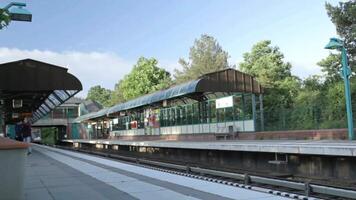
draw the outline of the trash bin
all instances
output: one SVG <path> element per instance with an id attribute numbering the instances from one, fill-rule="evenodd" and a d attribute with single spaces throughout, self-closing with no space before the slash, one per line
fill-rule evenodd
<path id="1" fill-rule="evenodd" d="M 25 164 L 27 157 L 27 149 L 29 145 L 26 143 L 16 141 L 8 138 L 0 137 L 0 175 L 1 179 L 0 184 L 0 199 L 23 199 L 23 193 L 25 169 Z"/>

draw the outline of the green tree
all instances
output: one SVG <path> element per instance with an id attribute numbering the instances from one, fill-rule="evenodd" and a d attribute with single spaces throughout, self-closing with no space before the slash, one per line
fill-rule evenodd
<path id="1" fill-rule="evenodd" d="M 242 71 L 247 73 L 257 78 L 260 84 L 261 84 L 265 87 L 270 88 L 275 88 L 283 80 L 287 77 L 291 77 L 291 64 L 287 62 L 288 63 L 283 62 L 284 55 L 282 54 L 277 46 L 271 46 L 271 40 L 265 40 L 259 42 L 253 46 L 251 52 L 243 53 L 243 58 L 244 60 L 239 66 Z"/>
<path id="2" fill-rule="evenodd" d="M 96 101 L 105 107 L 107 107 L 111 105 L 111 95 L 112 91 L 108 89 L 106 89 L 98 85 L 90 88 L 88 92 L 86 100 L 90 100 L 88 99 Z"/>
<path id="3" fill-rule="evenodd" d="M 346 126 L 346 111 L 344 93 L 344 84 L 342 81 L 329 85 L 323 95 L 323 98 L 325 102 L 323 106 L 322 114 L 323 122 L 321 126 L 323 128 L 345 128 Z"/>
<path id="4" fill-rule="evenodd" d="M 2 9 L 0 9 L 0 30 L 9 25 L 10 21 L 10 16 Z"/>
<path id="5" fill-rule="evenodd" d="M 271 46 L 271 41 L 267 40 L 263 40 L 252 46 L 251 52 L 244 53 L 243 58 L 244 60 L 239 65 L 240 70 L 254 76 L 261 85 L 266 88 L 267 94 L 265 97 L 267 105 L 270 106 L 274 105 L 279 106 L 286 106 L 290 105 L 294 97 L 298 91 L 300 87 L 300 81 L 298 78 L 291 75 L 291 64 L 283 62 L 284 55 L 280 51 L 277 46 Z"/>
<path id="6" fill-rule="evenodd" d="M 351 1 L 344 2 L 340 2 L 338 6 L 332 6 L 330 3 L 326 3 L 325 5 L 327 12 L 327 13 L 336 27 L 337 32 L 345 42 L 346 49 L 348 50 L 349 57 L 351 65 L 354 66 L 356 63 L 356 7 L 356 1 L 354 0 L 349 0 Z"/>
<path id="7" fill-rule="evenodd" d="M 123 80 L 120 82 L 118 91 L 121 91 L 124 100 L 134 99 L 133 98 L 159 90 L 167 88 L 171 85 L 170 73 L 163 69 L 158 66 L 158 61 L 154 58 L 147 59 L 147 58 L 142 57 L 138 59 L 137 63 L 129 74 L 125 76 Z"/>
<path id="8" fill-rule="evenodd" d="M 322 81 L 322 77 L 318 75 L 313 75 L 308 77 L 304 80 L 303 81 L 303 90 L 317 91 L 322 89 L 324 86 L 324 82 Z"/>
<path id="9" fill-rule="evenodd" d="M 301 81 L 296 77 L 291 75 L 291 64 L 283 61 L 284 56 L 276 46 L 271 46 L 271 41 L 265 40 L 257 43 L 252 47 L 251 51 L 243 54 L 243 61 L 239 65 L 240 70 L 255 77 L 258 82 L 265 88 L 264 101 L 265 126 L 266 130 L 287 129 L 290 124 L 289 119 L 290 114 L 289 110 L 292 108 L 294 99 L 297 95 L 301 86 Z"/>
<path id="10" fill-rule="evenodd" d="M 122 81 L 121 79 L 116 85 L 115 83 L 114 91 L 113 89 L 110 101 L 110 105 L 112 106 L 116 104 L 121 103 L 125 101 L 123 94 L 120 88 L 120 85 Z"/>
<path id="11" fill-rule="evenodd" d="M 340 54 L 329 54 L 329 56 L 323 59 L 316 64 L 321 67 L 321 71 L 324 73 L 325 81 L 326 84 L 334 83 L 342 80 L 341 75 L 340 77 L 341 63 L 341 58 Z"/>
<path id="12" fill-rule="evenodd" d="M 315 129 L 320 127 L 321 119 L 322 99 L 322 95 L 321 91 L 317 88 L 312 88 L 308 87 L 298 93 L 298 95 L 296 96 L 293 108 L 291 112 L 290 129 Z M 316 82 L 313 82 L 312 86 L 315 86 Z M 310 83 L 312 82 L 307 81 Z"/>
<path id="13" fill-rule="evenodd" d="M 211 36 L 204 34 L 200 38 L 195 40 L 194 45 L 190 49 L 189 58 L 189 62 L 181 58 L 179 62 L 183 69 L 182 71 L 176 69 L 174 77 L 176 83 L 182 83 L 191 80 L 193 80 L 204 74 L 224 69 L 230 67 L 227 60 L 229 56 L 227 52 L 223 50 L 219 44 L 216 39 Z"/>

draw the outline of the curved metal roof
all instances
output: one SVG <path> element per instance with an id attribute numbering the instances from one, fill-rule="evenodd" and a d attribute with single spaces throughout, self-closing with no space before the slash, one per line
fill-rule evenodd
<path id="1" fill-rule="evenodd" d="M 76 77 L 69 73 L 67 68 L 62 67 L 30 59 L 25 59 L 23 60 L 0 64 L 0 99 L 4 104 L 1 109 L 5 112 L 7 121 L 15 121 L 11 115 L 13 113 L 32 115 L 31 121 L 34 122 L 46 115 L 53 109 L 67 100 L 82 90 L 82 84 Z M 12 100 L 21 100 L 23 105 L 19 108 L 15 108 L 12 104 Z"/>
<path id="2" fill-rule="evenodd" d="M 109 114 L 138 107 L 151 104 L 157 102 L 188 94 L 196 92 L 196 90 L 197 86 L 200 81 L 200 79 L 192 81 L 186 83 L 175 86 L 170 88 L 166 90 L 156 92 L 128 101 L 124 103 L 120 104 L 114 106 L 109 109 L 107 114 Z"/>
<path id="3" fill-rule="evenodd" d="M 99 111 L 90 113 L 77 117 L 74 121 L 74 122 L 78 123 L 84 121 L 101 117 L 106 116 L 109 109 L 110 108 L 104 108 L 100 110 Z"/>

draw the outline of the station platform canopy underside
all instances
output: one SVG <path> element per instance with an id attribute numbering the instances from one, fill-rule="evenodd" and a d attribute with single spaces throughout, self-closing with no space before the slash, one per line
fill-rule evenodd
<path id="1" fill-rule="evenodd" d="M 0 110 L 6 124 L 11 123 L 15 123 L 21 120 L 25 117 L 29 117 L 32 124 L 49 113 L 53 109 L 67 100 L 82 90 L 82 84 L 76 77 L 69 73 L 67 68 L 62 67 L 34 60 L 29 59 L 22 60 L 1 64 L 0 65 Z"/>
<path id="2" fill-rule="evenodd" d="M 210 73 L 205 74 L 197 79 L 163 90 L 148 94 L 126 102 L 115 105 L 109 108 L 105 108 L 97 112 L 84 115 L 77 118 L 75 122 L 80 122 L 115 117 L 120 112 L 138 109 L 145 107 L 162 107 L 165 101 L 180 101 L 184 103 L 192 101 L 201 101 L 209 99 L 211 96 L 215 97 L 226 96 L 226 94 L 241 93 L 263 94 L 263 89 L 259 83 L 251 76 L 247 74 L 231 68 Z"/>

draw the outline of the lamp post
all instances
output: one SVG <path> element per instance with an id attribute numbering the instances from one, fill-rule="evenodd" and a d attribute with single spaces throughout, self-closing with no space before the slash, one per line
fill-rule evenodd
<path id="1" fill-rule="evenodd" d="M 353 119 L 351 101 L 350 84 L 349 80 L 351 73 L 350 65 L 349 67 L 348 65 L 347 56 L 346 49 L 345 49 L 343 41 L 339 39 L 335 38 L 331 38 L 329 42 L 325 47 L 325 49 L 336 49 L 341 51 L 342 59 L 342 78 L 344 79 L 345 91 L 346 107 L 347 111 L 348 131 L 348 136 L 349 140 L 354 140 Z"/>
<path id="2" fill-rule="evenodd" d="M 4 26 L 9 25 L 7 24 L 11 21 L 20 21 L 31 22 L 32 20 L 32 14 L 27 10 L 23 8 L 27 6 L 26 5 L 25 3 L 17 2 L 12 2 L 5 6 L 4 8 L 0 9 L 5 16 L 6 14 L 5 23 L 5 24 L 0 25 L 0 29 Z"/>

